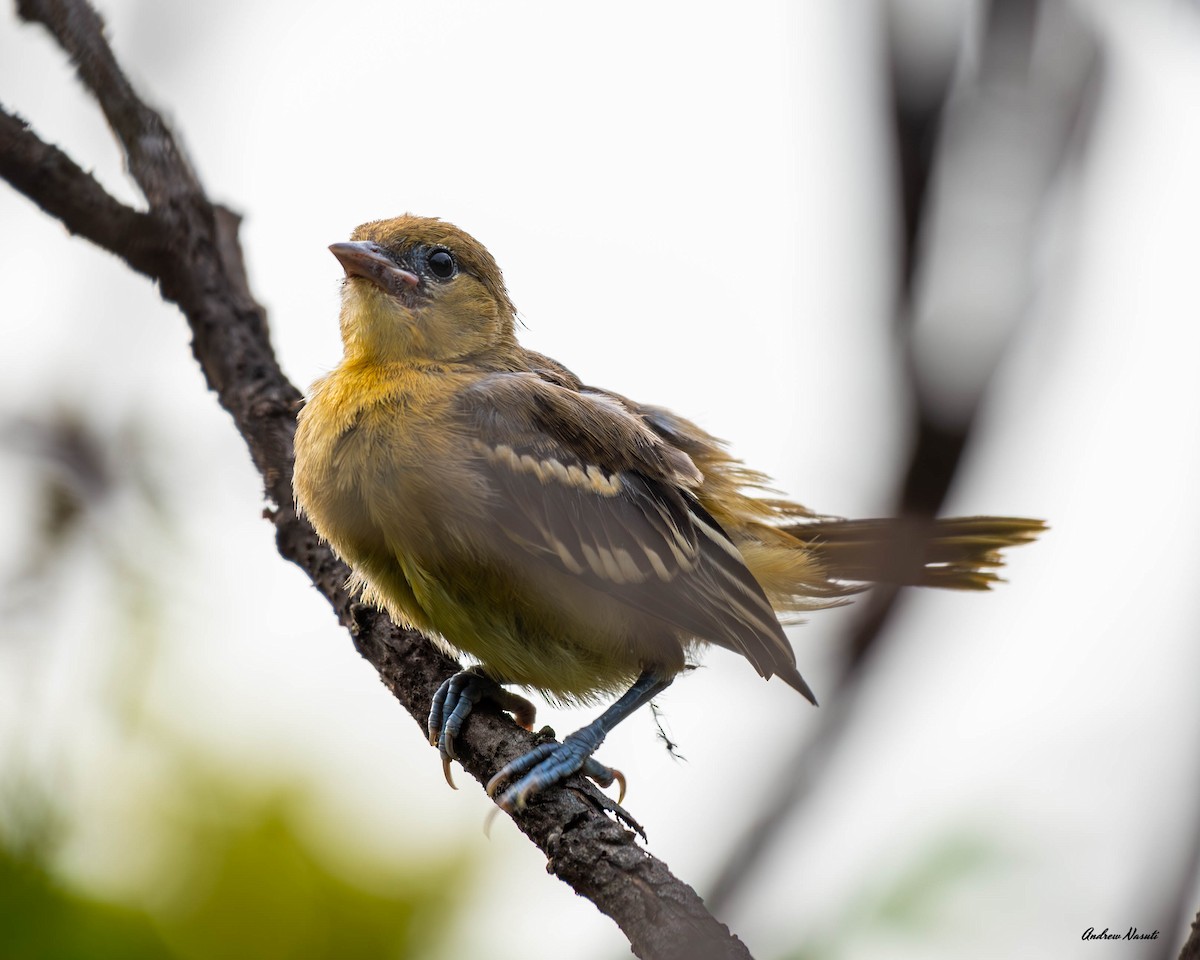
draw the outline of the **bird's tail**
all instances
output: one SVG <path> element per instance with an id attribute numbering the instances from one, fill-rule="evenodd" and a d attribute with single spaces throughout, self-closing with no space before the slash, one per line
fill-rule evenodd
<path id="1" fill-rule="evenodd" d="M 848 520 L 819 518 L 782 527 L 783 531 L 803 542 L 830 581 L 879 582 L 984 591 L 1001 579 L 995 571 L 1004 564 L 1002 549 L 1031 542 L 1046 529 L 1046 523 L 1034 519 L 978 516 L 931 520 L 903 519 Z"/>

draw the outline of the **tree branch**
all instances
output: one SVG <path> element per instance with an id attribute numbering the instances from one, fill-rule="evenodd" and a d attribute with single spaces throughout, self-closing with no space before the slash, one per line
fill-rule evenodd
<path id="1" fill-rule="evenodd" d="M 129 169 L 150 206 L 144 214 L 122 205 L 59 149 L 41 141 L 25 122 L 0 108 L 0 175 L 72 231 L 124 259 L 133 269 L 158 281 L 163 298 L 179 305 L 193 333 L 193 351 L 210 387 L 234 420 L 262 477 L 280 553 L 303 569 L 351 633 L 356 647 L 422 729 L 433 693 L 458 667 L 416 632 L 398 628 L 385 615 L 355 603 L 344 587 L 349 571 L 294 511 L 291 487 L 293 434 L 301 395 L 281 372 L 270 344 L 265 312 L 250 293 L 237 234 L 239 217 L 209 200 L 164 119 L 139 98 L 109 48 L 98 13 L 82 0 L 18 0 L 19 16 L 43 25 L 70 56 L 85 87 L 95 96 L 126 156 Z M 635 834 L 605 814 L 612 804 L 587 781 L 575 777 L 565 789 L 549 791 L 512 819 L 549 859 L 548 869 L 613 919 L 629 939 L 635 955 L 648 958 L 750 957 L 744 945 L 707 912 L 697 893 L 637 844 Z M 504 764 L 533 747 L 538 741 L 497 711 L 479 707 L 456 744 L 462 766 L 483 784 Z"/>
<path id="2" fill-rule="evenodd" d="M 45 212 L 62 221 L 71 231 L 120 256 L 136 271 L 153 279 L 159 267 L 154 258 L 161 247 L 156 221 L 145 214 L 131 210 L 109 195 L 100 184 L 59 149 L 40 140 L 25 121 L 0 105 L 0 175 L 22 193 L 34 200 Z"/>

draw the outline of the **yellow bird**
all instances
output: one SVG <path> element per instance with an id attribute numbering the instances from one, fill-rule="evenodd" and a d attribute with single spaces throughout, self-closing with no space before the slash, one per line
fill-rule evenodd
<path id="1" fill-rule="evenodd" d="M 707 643 L 743 654 L 764 679 L 776 675 L 815 703 L 777 616 L 828 605 L 877 579 L 980 590 L 995 581 L 1001 548 L 1030 541 L 1045 527 L 1039 520 L 980 517 L 939 520 L 914 570 L 896 569 L 897 521 L 848 521 L 816 514 L 797 504 L 765 496 L 767 479 L 729 455 L 722 443 L 682 416 L 585 384 L 558 362 L 522 347 L 515 338 L 515 312 L 496 264 L 483 245 L 450 223 L 408 215 L 361 225 L 350 240 L 329 247 L 345 270 L 340 322 L 344 356 L 337 368 L 314 384 L 298 421 L 294 487 L 298 506 L 353 571 L 353 586 L 369 602 L 478 663 L 445 683 L 432 703 L 428 728 L 448 774 L 455 741 L 475 701 L 488 696 L 530 727 L 535 708 L 500 685 L 532 687 L 553 700 L 575 704 L 620 695 L 595 721 L 557 743 L 546 744 L 501 769 L 488 788 L 515 781 L 496 801 L 507 810 L 520 809 L 530 797 L 580 770 L 606 787 L 621 776 L 591 757 L 611 727 L 666 688 Z"/>

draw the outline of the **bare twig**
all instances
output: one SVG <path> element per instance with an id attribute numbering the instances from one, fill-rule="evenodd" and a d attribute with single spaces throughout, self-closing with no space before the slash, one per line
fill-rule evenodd
<path id="1" fill-rule="evenodd" d="M 179 305 L 193 331 L 193 351 L 211 388 L 234 420 L 263 479 L 280 554 L 300 566 L 330 603 L 360 652 L 422 729 L 431 698 L 438 685 L 458 667 L 419 634 L 398 628 L 384 615 L 355 604 L 345 588 L 348 571 L 292 508 L 292 444 L 300 393 L 282 374 L 269 342 L 265 313 L 250 293 L 237 237 L 238 217 L 209 200 L 164 120 L 139 98 L 112 54 L 96 11 L 82 0 L 19 0 L 20 17 L 45 26 L 71 58 L 85 87 L 96 97 L 126 155 L 129 169 L 150 205 L 144 214 L 121 205 L 64 153 L 40 140 L 24 121 L 0 109 L 0 176 L 73 231 L 123 258 L 134 269 L 158 281 L 163 297 Z M 603 813 L 608 803 L 588 782 L 577 778 L 566 789 L 550 791 L 513 818 L 519 827 L 549 858 L 548 869 L 618 923 L 637 956 L 659 958 L 748 958 L 746 946 L 710 915 L 695 892 L 637 844 L 633 833 Z M 479 709 L 456 744 L 463 767 L 483 784 L 503 765 L 534 746 L 532 736 L 495 711 Z"/>

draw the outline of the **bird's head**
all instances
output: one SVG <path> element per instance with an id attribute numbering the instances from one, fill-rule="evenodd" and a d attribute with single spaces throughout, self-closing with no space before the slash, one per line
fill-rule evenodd
<path id="1" fill-rule="evenodd" d="M 345 269 L 341 316 L 341 332 L 346 353 L 378 362 L 397 360 L 425 360 L 451 362 L 480 356 L 513 343 L 515 311 L 505 289 L 500 271 L 488 250 L 461 229 L 436 219 L 408 215 L 363 224 L 353 232 L 351 241 L 332 244 L 329 248 Z"/>

